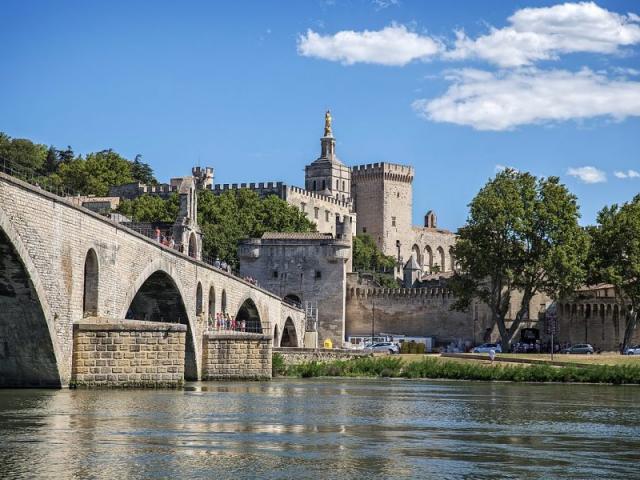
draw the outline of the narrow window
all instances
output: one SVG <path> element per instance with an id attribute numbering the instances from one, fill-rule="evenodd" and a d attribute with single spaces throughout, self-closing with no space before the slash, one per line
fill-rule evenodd
<path id="1" fill-rule="evenodd" d="M 318 207 L 314 207 L 314 218 L 317 219 L 319 218 L 319 209 Z"/>
<path id="2" fill-rule="evenodd" d="M 322 272 L 320 270 L 316 270 L 315 273 L 315 279 L 321 279 L 322 277 Z"/>
<path id="3" fill-rule="evenodd" d="M 328 222 L 329 222 L 330 218 L 330 213 L 327 209 L 325 212 L 325 221 Z"/>
<path id="4" fill-rule="evenodd" d="M 322 189 L 323 191 L 326 190 L 326 180 L 323 180 L 322 183 Z"/>
<path id="5" fill-rule="evenodd" d="M 395 227 L 396 225 L 396 217 L 394 216 L 392 216 L 392 226 Z"/>
<path id="6" fill-rule="evenodd" d="M 362 227 L 362 231 L 363 233 L 367 233 L 367 231 L 366 227 Z"/>
<path id="7" fill-rule="evenodd" d="M 274 270 L 272 274 L 273 278 L 278 278 L 278 271 L 276 270 Z"/>
<path id="8" fill-rule="evenodd" d="M 317 187 L 316 180 L 313 180 L 313 191 L 316 191 Z"/>

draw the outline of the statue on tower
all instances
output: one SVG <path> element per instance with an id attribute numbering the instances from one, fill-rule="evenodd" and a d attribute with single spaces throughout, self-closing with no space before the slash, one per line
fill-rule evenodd
<path id="1" fill-rule="evenodd" d="M 329 110 L 327 110 L 325 114 L 325 120 L 324 137 L 331 137 L 332 135 L 331 126 L 332 118 Z"/>

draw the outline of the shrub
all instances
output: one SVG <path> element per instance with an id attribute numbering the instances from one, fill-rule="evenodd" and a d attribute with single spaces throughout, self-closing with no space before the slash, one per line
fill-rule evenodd
<path id="1" fill-rule="evenodd" d="M 284 375 L 287 373 L 287 369 L 284 358 L 280 353 L 274 353 L 272 356 L 272 375 L 275 377 L 280 375 Z"/>

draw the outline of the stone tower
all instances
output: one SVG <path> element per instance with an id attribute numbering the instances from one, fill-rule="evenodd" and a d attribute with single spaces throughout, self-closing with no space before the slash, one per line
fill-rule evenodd
<path id="1" fill-rule="evenodd" d="M 349 201 L 351 197 L 351 180 L 350 169 L 341 162 L 337 157 L 335 153 L 335 139 L 332 133 L 331 116 L 328 110 L 325 115 L 325 123 L 324 134 L 321 140 L 321 156 L 309 165 L 305 166 L 305 182 L 306 190 L 335 198 L 342 201 Z"/>
<path id="2" fill-rule="evenodd" d="M 357 215 L 357 234 L 366 233 L 372 236 L 384 254 L 392 256 L 396 259 L 399 266 L 398 273 L 411 254 L 413 233 L 412 224 L 412 183 L 414 176 L 414 168 L 409 166 L 387 163 L 376 163 L 353 167 L 351 172 L 352 180 L 352 197 L 354 201 L 354 209 Z"/>

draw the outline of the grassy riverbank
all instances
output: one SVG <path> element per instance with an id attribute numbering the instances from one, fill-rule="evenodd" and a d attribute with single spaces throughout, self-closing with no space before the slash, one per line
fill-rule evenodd
<path id="1" fill-rule="evenodd" d="M 585 383 L 640 384 L 640 365 L 590 365 L 586 367 L 539 365 L 502 365 L 498 364 L 490 365 L 483 363 L 454 361 L 431 357 L 407 362 L 400 358 L 391 356 L 383 357 L 364 357 L 351 360 L 326 362 L 310 362 L 297 365 L 285 366 L 281 359 L 274 358 L 274 373 L 281 375 L 304 378 L 330 376 L 335 377 L 373 377 L 447 379 L 497 381 Z"/>

